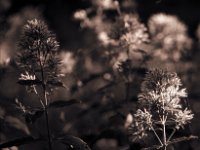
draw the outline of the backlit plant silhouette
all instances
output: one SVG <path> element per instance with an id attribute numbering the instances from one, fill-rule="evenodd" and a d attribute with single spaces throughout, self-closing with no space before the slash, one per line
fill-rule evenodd
<path id="1" fill-rule="evenodd" d="M 21 110 L 23 111 L 27 123 L 34 123 L 37 118 L 41 117 L 44 112 L 45 116 L 47 133 L 48 140 L 49 150 L 52 150 L 52 144 L 54 140 L 60 141 L 64 144 L 75 149 L 89 149 L 86 143 L 78 138 L 73 136 L 57 137 L 53 137 L 50 131 L 50 127 L 48 114 L 49 108 L 58 108 L 70 105 L 79 102 L 74 99 L 66 101 L 56 101 L 52 102 L 50 101 L 52 92 L 58 87 L 65 87 L 61 80 L 63 70 L 62 69 L 61 61 L 59 53 L 58 54 L 59 45 L 54 34 L 50 31 L 47 26 L 44 22 L 40 20 L 35 19 L 33 20 L 29 20 L 23 29 L 21 39 L 20 37 L 19 46 L 20 51 L 17 58 L 17 62 L 24 72 L 21 75 L 18 82 L 20 84 L 26 86 L 28 92 L 32 92 L 36 94 L 39 101 L 41 105 L 39 109 L 33 110 L 25 106 L 17 99 L 16 102 Z M 44 140 L 40 137 L 36 137 L 40 139 L 36 139 L 32 138 L 27 140 Z"/>
<path id="2" fill-rule="evenodd" d="M 166 71 L 155 69 L 157 70 L 152 70 L 147 73 L 145 78 L 141 86 L 141 92 L 138 96 L 138 100 L 139 108 L 133 116 L 133 122 L 130 126 L 130 132 L 133 137 L 133 141 L 139 140 L 149 135 L 150 132 L 154 132 L 153 133 L 159 142 L 160 143 L 152 148 L 161 148 L 166 150 L 167 146 L 174 143 L 185 140 L 189 140 L 197 137 L 193 136 L 187 137 L 182 137 L 174 139 L 173 140 L 173 136 L 177 130 L 183 129 L 186 124 L 189 124 L 194 115 L 190 109 L 186 107 L 184 107 L 182 99 L 187 97 L 186 89 L 182 88 L 182 84 L 179 78 L 176 73 L 171 73 Z M 168 129 L 172 129 L 172 132 L 168 135 L 166 131 Z"/>
<path id="3" fill-rule="evenodd" d="M 56 55 L 58 50 L 59 46 L 58 42 L 56 40 L 55 35 L 51 33 L 45 23 L 41 21 L 34 19 L 36 20 L 30 20 L 24 27 L 22 35 L 19 43 L 19 47 L 21 51 L 18 57 L 18 62 L 21 67 L 26 71 L 26 74 L 21 74 L 21 77 L 19 79 L 19 83 L 25 84 L 28 88 L 35 92 L 36 95 L 38 95 L 39 100 L 45 112 L 46 123 L 47 127 L 49 144 L 49 149 L 53 149 L 51 147 L 51 140 L 49 127 L 48 114 L 47 108 L 49 103 L 49 97 L 48 99 L 49 91 L 48 87 L 49 88 L 53 87 L 53 84 L 56 84 L 61 83 L 59 79 L 61 75 L 59 72 L 59 65 L 60 61 Z M 42 88 L 42 93 L 38 93 L 38 88 Z"/>

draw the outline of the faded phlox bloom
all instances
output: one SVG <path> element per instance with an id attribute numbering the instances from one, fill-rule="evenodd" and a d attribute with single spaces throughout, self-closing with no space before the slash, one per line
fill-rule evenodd
<path id="1" fill-rule="evenodd" d="M 192 40 L 188 37 L 187 32 L 187 28 L 176 16 L 160 13 L 152 16 L 150 18 L 148 22 L 148 27 L 151 38 L 156 50 L 155 51 L 155 55 L 160 57 L 161 59 L 166 60 L 166 59 L 179 60 L 181 56 L 185 51 L 186 50 L 190 49 L 192 45 Z"/>
<path id="2" fill-rule="evenodd" d="M 182 88 L 182 84 L 179 78 L 176 73 L 172 73 L 165 71 L 157 69 L 148 72 L 141 86 L 141 93 L 139 93 L 138 98 L 139 108 L 140 108 L 144 109 L 143 114 L 141 110 L 142 109 L 138 109 L 134 115 L 133 121 L 133 125 L 131 125 L 131 128 L 134 128 L 135 132 L 133 135 L 139 132 L 141 132 L 140 129 L 142 126 L 141 124 L 139 129 L 137 126 L 138 122 L 138 117 L 142 120 L 147 119 L 141 123 L 145 126 L 146 126 L 148 122 L 148 126 L 156 128 L 164 122 L 167 127 L 179 129 L 185 125 L 190 122 L 193 117 L 193 115 L 192 111 L 187 108 L 188 107 L 183 108 L 183 101 L 181 101 L 182 98 L 186 98 L 187 96 L 186 89 Z"/>
<path id="3" fill-rule="evenodd" d="M 140 48 L 141 44 L 143 44 L 149 41 L 149 36 L 147 32 L 147 29 L 144 24 L 141 23 L 136 15 L 132 14 L 125 14 L 118 20 L 116 22 L 113 26 L 113 27 L 110 34 L 111 38 L 116 39 L 114 40 L 119 40 L 119 43 L 123 46 L 121 47 L 127 48 L 131 50 L 136 50 Z"/>
<path id="4" fill-rule="evenodd" d="M 49 30 L 47 26 L 44 22 L 40 20 L 35 19 L 33 20 L 29 20 L 22 30 L 22 35 L 19 42 L 19 53 L 17 59 L 17 61 L 20 67 L 22 67 L 25 71 L 29 72 L 37 77 L 38 80 L 43 81 L 47 84 L 48 83 L 54 83 L 59 80 L 62 75 L 60 72 L 60 59 L 58 53 L 59 45 L 54 34 L 50 31 Z M 21 77 L 26 77 L 28 78 L 27 74 L 22 76 Z"/>

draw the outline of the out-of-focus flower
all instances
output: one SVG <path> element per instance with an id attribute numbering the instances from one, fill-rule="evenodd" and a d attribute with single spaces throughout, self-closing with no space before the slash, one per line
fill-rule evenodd
<path id="1" fill-rule="evenodd" d="M 92 0 L 92 3 L 98 7 L 102 9 L 106 9 L 104 10 L 111 9 L 116 9 L 116 8 L 118 4 L 117 0 L 96 0 L 94 1 Z"/>
<path id="2" fill-rule="evenodd" d="M 102 45 L 105 46 L 110 45 L 108 44 L 113 44 L 114 42 L 108 35 L 108 31 L 110 30 L 111 26 L 111 25 L 107 20 L 103 19 L 105 17 L 100 13 L 96 13 L 98 14 L 92 17 L 88 17 L 88 13 L 90 13 L 86 10 L 80 10 L 74 13 L 74 18 L 81 21 L 81 27 L 84 28 L 88 28 L 94 30 L 95 34 L 96 32 L 97 37 Z"/>
<path id="3" fill-rule="evenodd" d="M 7 66 L 8 65 L 10 61 L 10 57 L 7 51 L 5 50 L 7 50 L 4 46 L 6 45 L 0 45 L 0 66 Z"/>
<path id="4" fill-rule="evenodd" d="M 136 15 L 132 14 L 123 14 L 113 25 L 113 26 L 109 32 L 109 36 L 119 48 L 117 48 L 121 51 L 115 51 L 119 54 L 116 54 L 112 61 L 114 65 L 113 64 L 114 71 L 117 67 L 117 71 L 122 63 L 124 64 L 128 64 L 122 62 L 128 62 L 127 59 L 132 60 L 136 60 L 133 65 L 137 65 L 144 57 L 143 52 L 142 54 L 140 50 L 149 42 L 149 37 L 147 32 L 147 28 L 143 25 L 145 24 L 140 23 L 138 18 Z M 145 53 L 147 52 L 144 49 Z M 129 66 L 126 67 L 129 68 Z"/>
<path id="5" fill-rule="evenodd" d="M 18 147 L 14 146 L 7 148 L 2 148 L 2 150 L 19 150 Z"/>
<path id="6" fill-rule="evenodd" d="M 121 63 L 122 62 L 126 61 L 128 58 L 127 54 L 125 53 L 127 52 L 120 52 L 118 56 L 119 57 L 114 58 L 116 57 L 114 57 L 111 63 L 113 64 L 113 70 L 115 71 L 119 71 L 118 68 L 119 70 L 119 66 Z"/>
<path id="7" fill-rule="evenodd" d="M 98 35 L 97 34 L 99 40 L 103 46 L 114 45 L 116 45 L 117 44 L 115 40 L 111 39 L 106 32 L 102 31 L 103 32 L 99 32 Z"/>
<path id="8" fill-rule="evenodd" d="M 200 23 L 197 28 L 196 35 L 198 39 L 198 40 L 200 44 Z"/>
<path id="9" fill-rule="evenodd" d="M 150 17 L 148 24 L 149 31 L 152 41 L 153 44 L 155 48 L 155 52 L 154 54 L 162 59 L 162 60 L 171 59 L 176 61 L 180 59 L 181 55 L 187 50 L 191 48 L 192 44 L 192 40 L 188 37 L 187 32 L 187 28 L 176 16 L 163 14 L 164 13 L 159 13 L 161 14 L 156 14 Z"/>
<path id="10" fill-rule="evenodd" d="M 61 71 L 63 74 L 67 74 L 72 72 L 76 63 L 76 59 L 74 57 L 73 53 L 69 52 L 64 52 L 60 54 L 61 56 Z"/>
<path id="11" fill-rule="evenodd" d="M 74 19 L 81 20 L 85 20 L 87 18 L 87 14 L 86 10 L 82 10 L 84 9 L 80 10 L 79 10 L 74 13 Z"/>
<path id="12" fill-rule="evenodd" d="M 140 23 L 138 18 L 136 15 L 130 14 L 125 14 L 117 21 L 112 30 L 110 36 L 115 39 L 118 40 L 119 40 L 119 42 L 125 50 L 127 48 L 131 50 L 136 50 L 140 48 L 141 44 L 143 44 L 149 41 L 149 37 L 147 32 L 147 28 L 143 25 L 145 24 Z"/>
<path id="13" fill-rule="evenodd" d="M 133 115 L 130 113 L 129 113 L 126 118 L 126 120 L 124 126 L 126 128 L 128 128 L 133 122 Z"/>

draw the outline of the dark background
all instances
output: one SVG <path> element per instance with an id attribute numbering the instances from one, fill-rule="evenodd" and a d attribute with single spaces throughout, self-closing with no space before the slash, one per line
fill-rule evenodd
<path id="1" fill-rule="evenodd" d="M 34 107 L 39 106 L 34 96 L 27 94 L 25 88 L 17 83 L 20 72 L 14 61 L 17 50 L 16 45 L 21 31 L 21 27 L 25 24 L 28 19 L 39 18 L 43 18 L 47 23 L 49 27 L 56 35 L 61 47 L 62 51 L 66 51 L 77 52 L 81 49 L 89 49 L 94 46 L 92 38 L 95 34 L 90 30 L 84 29 L 80 29 L 80 23 L 73 19 L 73 13 L 77 10 L 91 7 L 90 1 L 84 0 L 0 0 L 0 46 L 6 48 L 6 54 L 11 58 L 11 62 L 8 66 L 0 65 L 0 142 L 3 142 L 30 134 L 37 135 L 43 135 L 45 131 L 44 118 L 39 119 L 34 125 L 26 125 L 23 117 L 15 107 L 14 101 L 16 97 L 26 105 Z M 94 69 L 90 72 L 86 72 L 79 63 L 76 67 L 75 78 L 73 74 L 68 76 L 63 81 L 74 90 L 70 91 L 65 89 L 61 89 L 57 91 L 53 98 L 58 99 L 80 98 L 83 102 L 82 104 L 73 106 L 59 110 L 54 110 L 50 112 L 50 121 L 52 133 L 58 134 L 65 133 L 69 133 L 82 138 L 95 150 L 123 150 L 129 146 L 129 142 L 127 134 L 123 127 L 124 123 L 124 119 L 119 112 L 127 116 L 129 110 L 135 109 L 140 85 L 145 74 L 138 73 L 137 82 L 133 83 L 131 94 L 131 102 L 127 104 L 123 104 L 121 100 L 124 95 L 123 91 L 124 85 L 122 84 L 112 87 L 105 91 L 99 91 L 100 85 L 106 85 L 107 82 L 99 78 L 103 76 L 99 72 L 103 72 L 107 69 L 101 69 L 98 72 L 98 65 L 94 64 Z M 180 131 L 180 135 L 187 135 L 191 134 L 200 135 L 200 101 L 200 88 L 199 43 L 196 35 L 196 31 L 200 21 L 200 1 L 196 0 L 138 0 L 134 2 L 136 6 L 134 9 L 139 15 L 142 22 L 146 24 L 151 15 L 157 13 L 165 13 L 177 16 L 181 21 L 187 25 L 189 35 L 195 43 L 187 60 L 179 63 L 177 72 L 183 82 L 184 87 L 186 87 L 189 94 L 188 100 L 189 104 L 195 115 L 190 127 L 186 127 L 186 131 Z M 200 146 L 199 141 L 195 141 L 188 144 L 187 142 L 175 145 L 175 149 L 190 150 L 198 150 Z M 43 144 L 20 145 L 19 149 L 44 149 Z M 98 52 L 93 54 L 77 56 L 81 59 L 84 57 L 93 56 L 98 62 L 104 64 L 98 56 Z M 84 79 L 88 80 L 86 85 L 77 90 L 76 82 Z M 112 98 L 111 91 L 115 94 L 116 102 L 104 100 L 102 94 Z M 138 145 L 136 144 L 130 149 L 137 149 Z M 55 148 L 65 149 L 58 144 Z M 147 143 L 152 143 L 150 138 Z M 3 61 L 4 56 L 0 57 Z M 189 69 L 184 69 L 187 68 L 189 63 Z"/>

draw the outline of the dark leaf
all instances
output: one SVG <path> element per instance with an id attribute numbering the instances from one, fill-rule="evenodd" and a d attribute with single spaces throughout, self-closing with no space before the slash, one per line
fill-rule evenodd
<path id="1" fill-rule="evenodd" d="M 31 136 L 26 136 L 28 137 L 24 137 L 17 139 L 13 140 L 3 143 L 0 144 L 0 148 L 5 148 L 15 146 L 20 146 L 21 145 L 30 143 L 35 142 L 41 140 L 39 139 L 35 139 Z"/>
<path id="2" fill-rule="evenodd" d="M 83 85 L 84 86 L 88 84 L 90 82 L 98 79 L 102 77 L 104 74 L 110 72 L 108 71 L 103 71 L 105 72 L 95 74 L 91 74 L 90 76 L 86 78 L 81 80 L 81 81 Z M 76 92 L 79 88 L 79 86 L 77 85 L 73 85 L 75 86 L 72 86 L 70 90 L 71 90 L 72 93 Z"/>
<path id="3" fill-rule="evenodd" d="M 93 139 L 91 143 L 91 145 L 95 145 L 96 142 L 100 140 L 105 138 L 106 139 L 113 139 L 118 140 L 116 141 L 120 144 L 124 143 L 128 140 L 126 135 L 123 133 L 124 131 L 119 129 L 115 130 L 117 129 L 108 129 L 104 130 L 101 132 L 94 138 Z"/>
<path id="4" fill-rule="evenodd" d="M 64 83 L 60 81 L 56 81 L 52 80 L 53 81 L 47 81 L 47 84 L 57 87 L 65 87 L 63 88 L 67 87 L 63 84 Z"/>
<path id="5" fill-rule="evenodd" d="M 18 83 L 22 85 L 26 85 L 28 86 L 35 85 L 39 85 L 43 83 L 39 80 L 18 80 L 17 84 Z"/>
<path id="6" fill-rule="evenodd" d="M 30 134 L 30 132 L 26 124 L 19 119 L 15 117 L 11 116 L 6 116 L 5 118 L 5 122 L 9 124 L 8 125 L 17 129 L 26 133 L 26 134 Z"/>
<path id="7" fill-rule="evenodd" d="M 49 104 L 49 108 L 59 108 L 69 106 L 77 103 L 81 103 L 81 101 L 74 99 L 70 99 L 72 100 L 64 101 L 66 100 L 61 100 L 55 101 Z"/>
<path id="8" fill-rule="evenodd" d="M 44 111 L 45 110 L 34 110 L 36 111 L 32 111 L 25 113 L 25 118 L 26 122 L 32 124 L 39 118 L 43 115 Z"/>
<path id="9" fill-rule="evenodd" d="M 81 139 L 77 137 L 69 135 L 65 135 L 63 136 L 55 139 L 58 141 L 62 143 L 67 146 L 67 150 L 91 150 L 87 143 L 86 143 Z"/>

